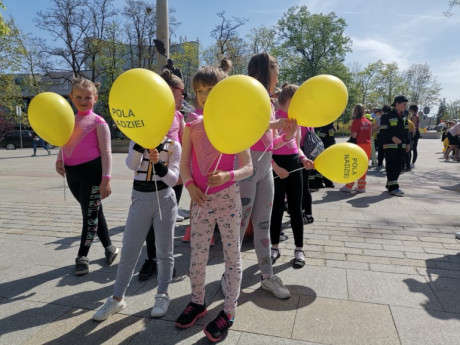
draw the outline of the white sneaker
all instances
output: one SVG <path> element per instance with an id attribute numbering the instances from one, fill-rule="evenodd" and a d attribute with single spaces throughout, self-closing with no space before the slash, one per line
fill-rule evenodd
<path id="1" fill-rule="evenodd" d="M 97 321 L 104 321 L 110 316 L 126 308 L 126 304 L 123 299 L 121 302 L 116 300 L 111 297 L 109 297 L 104 305 L 94 314 L 93 315 L 93 319 Z"/>
<path id="2" fill-rule="evenodd" d="M 341 188 L 340 189 L 341 192 L 351 193 L 352 192 L 352 188 L 349 187 L 345 185 L 346 186 L 344 186 Z"/>
<path id="3" fill-rule="evenodd" d="M 390 192 L 391 195 L 400 196 L 400 197 L 404 196 L 405 193 L 400 189 L 397 189 Z"/>
<path id="4" fill-rule="evenodd" d="M 151 316 L 155 318 L 158 318 L 163 316 L 167 313 L 169 306 L 170 302 L 170 298 L 167 294 L 161 293 L 163 294 L 157 294 L 155 297 L 155 302 L 153 307 L 151 311 Z"/>
<path id="5" fill-rule="evenodd" d="M 176 222 L 180 222 L 184 221 L 184 217 L 180 216 L 182 215 L 177 214 L 176 218 Z"/>
<path id="6" fill-rule="evenodd" d="M 261 285 L 262 289 L 269 291 L 275 296 L 278 298 L 282 299 L 286 299 L 290 297 L 290 293 L 288 289 L 285 287 L 280 278 L 275 275 L 271 275 L 268 279 L 264 279 L 261 281 Z"/>
<path id="7" fill-rule="evenodd" d="M 184 210 L 183 208 L 179 208 L 178 211 L 178 215 L 179 215 L 185 219 L 189 219 L 190 215 L 189 216 L 189 211 Z"/>

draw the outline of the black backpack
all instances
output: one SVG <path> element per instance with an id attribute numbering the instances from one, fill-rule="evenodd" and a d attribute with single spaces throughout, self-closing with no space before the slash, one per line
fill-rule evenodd
<path id="1" fill-rule="evenodd" d="M 314 160 L 317 156 L 325 150 L 324 145 L 322 141 L 314 131 L 315 130 L 308 130 L 305 136 L 303 148 L 303 151 L 307 158 L 311 160 Z"/>

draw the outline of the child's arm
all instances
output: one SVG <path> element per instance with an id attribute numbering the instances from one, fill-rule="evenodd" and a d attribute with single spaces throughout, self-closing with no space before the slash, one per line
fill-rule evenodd
<path id="1" fill-rule="evenodd" d="M 230 171 L 217 170 L 208 174 L 208 184 L 210 188 L 216 187 L 221 185 L 229 181 L 237 181 L 242 180 L 248 177 L 252 174 L 253 170 L 252 160 L 250 154 L 249 149 L 238 153 L 238 160 L 240 165 L 238 169 Z"/>
<path id="2" fill-rule="evenodd" d="M 180 161 L 180 174 L 185 187 L 189 193 L 191 200 L 197 204 L 200 205 L 206 201 L 206 197 L 201 189 L 195 185 L 192 174 L 191 170 L 191 166 L 192 144 L 190 134 L 190 127 L 186 126 L 184 130 L 182 141 L 182 153 Z"/>
<path id="3" fill-rule="evenodd" d="M 101 154 L 102 168 L 102 180 L 100 186 L 100 191 L 101 199 L 108 197 L 111 193 L 111 187 L 110 183 L 112 168 L 112 159 L 111 142 L 111 138 L 110 131 L 107 124 L 102 117 L 98 117 L 99 123 L 97 127 L 97 136 L 99 148 Z"/>

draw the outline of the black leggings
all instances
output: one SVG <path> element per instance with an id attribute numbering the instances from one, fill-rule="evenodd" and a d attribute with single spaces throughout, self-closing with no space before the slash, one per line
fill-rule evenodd
<path id="1" fill-rule="evenodd" d="M 302 205 L 302 209 L 305 215 L 312 215 L 312 198 L 311 193 L 309 188 L 309 184 L 310 170 L 303 169 L 302 171 L 303 183 L 303 190 Z"/>
<path id="2" fill-rule="evenodd" d="M 417 149 L 418 143 L 420 136 L 420 132 L 417 130 L 413 138 L 412 146 L 411 148 L 413 152 L 412 159 L 412 164 L 415 164 L 416 161 L 418 156 L 418 152 Z"/>
<path id="3" fill-rule="evenodd" d="M 65 166 L 67 182 L 70 190 L 80 205 L 83 219 L 81 239 L 78 256 L 87 256 L 91 245 L 96 235 L 96 233 L 104 247 L 110 246 L 111 242 L 106 221 L 104 216 L 100 194 L 100 185 L 102 177 L 102 169 L 101 158 L 96 158 L 98 159 L 74 166 Z"/>
<path id="4" fill-rule="evenodd" d="M 275 177 L 274 182 L 275 189 L 270 228 L 271 244 L 278 244 L 281 230 L 285 196 L 287 196 L 288 207 L 290 215 L 293 234 L 296 247 L 303 247 L 303 230 L 302 205 L 303 183 L 302 170 L 290 173 L 288 177 L 284 179 L 279 178 L 274 172 Z M 292 171 L 302 167 L 297 154 L 290 155 L 273 155 L 274 161 L 281 167 L 288 171 Z"/>

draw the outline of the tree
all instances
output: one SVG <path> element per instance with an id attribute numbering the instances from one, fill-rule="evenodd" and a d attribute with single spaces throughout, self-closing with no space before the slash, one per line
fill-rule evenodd
<path id="1" fill-rule="evenodd" d="M 372 100 L 373 104 L 389 105 L 393 103 L 393 100 L 396 95 L 403 94 L 406 87 L 402 76 L 399 70 L 397 63 L 393 62 L 394 63 L 385 64 L 382 69 L 377 75 L 376 78 L 375 90 L 370 99 Z"/>
<path id="2" fill-rule="evenodd" d="M 259 28 L 253 28 L 247 36 L 247 38 L 249 49 L 249 53 L 252 55 L 264 52 L 266 52 L 273 55 L 273 51 L 275 47 L 275 43 L 273 39 L 276 35 L 276 28 L 272 27 L 267 27 L 263 26 Z"/>
<path id="3" fill-rule="evenodd" d="M 444 122 L 449 119 L 449 117 L 447 111 L 446 99 L 442 99 L 441 101 L 440 99 L 440 104 L 438 108 L 438 111 L 436 115 L 436 124 L 439 124 L 443 119 L 443 123 Z"/>
<path id="4" fill-rule="evenodd" d="M 180 49 L 178 49 L 170 56 L 174 61 L 175 66 L 181 69 L 184 83 L 186 88 L 190 90 L 191 85 L 190 85 L 192 77 L 199 67 L 199 42 L 185 42 L 180 44 Z"/>
<path id="5" fill-rule="evenodd" d="M 277 56 L 281 63 L 281 79 L 300 84 L 311 77 L 320 74 L 331 74 L 340 78 L 345 82 L 350 78 L 347 69 L 343 63 L 346 53 L 351 51 L 351 39 L 344 32 L 346 25 L 345 20 L 337 17 L 333 12 L 327 15 L 319 14 L 311 14 L 308 10 L 306 6 L 296 6 L 290 8 L 278 22 L 277 27 L 279 43 L 277 51 Z"/>
<path id="6" fill-rule="evenodd" d="M 215 29 L 211 31 L 211 36 L 216 39 L 216 44 L 218 48 L 216 58 L 219 59 L 227 54 L 232 49 L 232 45 L 238 40 L 237 29 L 245 24 L 248 20 L 243 18 L 233 17 L 230 20 L 225 17 L 225 11 L 220 12 L 216 14 L 220 19 L 220 24 L 216 25 Z"/>
<path id="7" fill-rule="evenodd" d="M 98 43 L 102 40 L 104 33 L 104 23 L 114 13 L 111 9 L 111 5 L 114 0 L 51 0 L 52 4 L 51 8 L 46 11 L 38 11 L 37 16 L 36 23 L 39 28 L 50 33 L 57 40 L 55 41 L 64 45 L 51 46 L 45 45 L 42 50 L 50 56 L 57 58 L 58 65 L 52 68 L 54 70 L 71 70 L 74 76 L 80 76 L 82 71 L 86 67 L 91 65 L 92 60 L 97 53 L 98 47 Z M 93 73 L 92 78 L 94 81 L 97 76 Z"/>
<path id="8" fill-rule="evenodd" d="M 449 17 L 454 15 L 453 11 L 454 7 L 460 5 L 460 0 L 449 0 L 448 11 L 447 9 L 444 13 L 445 16 Z"/>
<path id="9" fill-rule="evenodd" d="M 154 68 L 154 58 L 155 48 L 154 39 L 156 39 L 156 21 L 155 6 L 142 0 L 126 0 L 126 6 L 124 7 L 123 14 L 127 20 L 126 29 L 131 65 L 132 68 L 136 67 L 152 69 Z"/>
<path id="10" fill-rule="evenodd" d="M 414 103 L 425 106 L 432 106 L 439 99 L 441 88 L 440 84 L 437 82 L 437 78 L 432 75 L 429 65 L 425 63 L 423 64 L 413 64 L 403 75 L 407 90 L 407 95 L 409 100 Z"/>
<path id="11" fill-rule="evenodd" d="M 355 64 L 353 69 L 351 70 L 352 82 L 351 84 L 357 92 L 358 102 L 363 104 L 365 107 L 369 105 L 374 105 L 375 89 L 376 85 L 378 81 L 378 76 L 382 73 L 384 66 L 383 62 L 379 60 L 373 63 L 369 63 L 366 68 L 362 69 L 360 65 Z"/>
<path id="12" fill-rule="evenodd" d="M 0 12 L 0 36 L 6 35 L 8 33 L 9 29 L 8 25 L 5 23 L 1 14 Z M 1 0 L 0 2 L 0 9 L 5 9 L 5 7 L 2 2 Z"/>
<path id="13" fill-rule="evenodd" d="M 14 20 L 12 19 L 4 23 L 9 28 L 0 37 L 0 132 L 8 130 L 18 122 L 15 116 L 15 107 L 22 104 L 22 100 L 20 87 L 16 84 L 16 79 L 13 73 L 20 71 L 21 51 L 17 44 L 17 36 L 19 35 L 19 31 L 15 25 Z"/>

